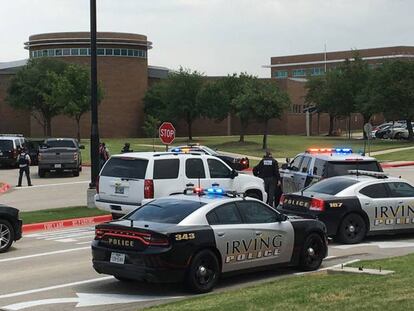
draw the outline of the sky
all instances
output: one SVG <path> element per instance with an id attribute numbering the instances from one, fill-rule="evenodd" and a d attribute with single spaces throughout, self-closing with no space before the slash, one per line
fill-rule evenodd
<path id="1" fill-rule="evenodd" d="M 262 77 L 270 77 L 270 69 L 262 67 L 269 64 L 271 56 L 278 56 L 322 52 L 326 44 L 327 51 L 346 50 L 401 45 L 414 45 L 414 37 L 412 33 L 414 26 L 414 1 L 410 0 L 97 0 L 98 15 L 97 30 L 145 34 L 153 44 L 153 49 L 149 51 L 148 60 L 150 65 L 165 66 L 171 69 L 176 69 L 180 66 L 201 72 L 210 76 L 244 72 Z M 89 0 L 0 0 L 0 62 L 12 61 L 27 58 L 29 53 L 22 46 L 31 34 L 52 32 L 89 31 Z"/>

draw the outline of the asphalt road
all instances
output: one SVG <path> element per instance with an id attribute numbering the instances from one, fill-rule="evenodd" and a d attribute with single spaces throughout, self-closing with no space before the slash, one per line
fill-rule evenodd
<path id="1" fill-rule="evenodd" d="M 91 265 L 90 243 L 94 236 L 93 227 L 81 227 L 77 228 L 29 234 L 15 244 L 11 251 L 0 255 L 0 310 L 74 310 L 78 309 L 95 311 L 130 310 L 137 310 L 152 305 L 183 298 L 191 295 L 180 286 L 137 283 L 122 283 L 109 276 L 96 274 Z M 370 239 L 359 245 L 343 245 L 331 244 L 329 248 L 329 257 L 324 261 L 322 269 L 357 259 L 369 259 L 403 255 L 414 251 L 414 233 L 413 235 L 376 237 L 375 239 Z M 221 291 L 246 286 L 265 281 L 301 273 L 293 269 L 283 269 L 242 275 L 221 279 L 217 291 Z"/>

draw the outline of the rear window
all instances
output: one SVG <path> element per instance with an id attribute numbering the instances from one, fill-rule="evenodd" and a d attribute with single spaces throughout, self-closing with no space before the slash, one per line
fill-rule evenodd
<path id="1" fill-rule="evenodd" d="M 108 160 L 101 173 L 101 177 L 102 176 L 116 177 L 123 178 L 144 179 L 145 177 L 146 169 L 148 164 L 148 160 L 131 158 L 117 157 L 113 157 Z"/>
<path id="2" fill-rule="evenodd" d="M 328 162 L 327 165 L 325 177 L 331 177 L 335 176 L 348 175 L 348 170 L 356 170 L 375 171 L 377 172 L 382 171 L 380 167 L 376 161 L 351 161 L 347 162 Z"/>
<path id="3" fill-rule="evenodd" d="M 12 140 L 0 140 L 0 150 L 5 151 L 12 150 L 13 148 L 13 144 Z"/>
<path id="4" fill-rule="evenodd" d="M 154 163 L 154 170 L 153 179 L 174 179 L 178 178 L 179 168 L 179 159 L 166 159 L 164 160 L 155 160 Z"/>
<path id="5" fill-rule="evenodd" d="M 308 188 L 306 188 L 306 191 L 313 192 L 322 193 L 331 195 L 335 195 L 341 191 L 359 182 L 360 181 L 352 179 L 346 178 L 337 178 L 333 180 L 331 179 L 326 179 L 319 182 L 313 185 Z"/>
<path id="6" fill-rule="evenodd" d="M 146 221 L 151 222 L 164 223 L 177 224 L 192 213 L 197 210 L 205 204 L 199 201 L 183 200 L 174 199 L 170 198 L 164 198 L 155 200 L 145 205 L 128 215 L 125 219 L 140 221 Z"/>
<path id="7" fill-rule="evenodd" d="M 74 141 L 70 140 L 47 140 L 46 143 L 48 147 L 55 148 L 60 148 L 58 147 L 67 148 L 76 148 Z"/>

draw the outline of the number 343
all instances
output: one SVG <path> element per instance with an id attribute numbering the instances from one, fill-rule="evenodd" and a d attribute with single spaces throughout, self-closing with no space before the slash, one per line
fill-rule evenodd
<path id="1" fill-rule="evenodd" d="M 195 233 L 185 233 L 183 234 L 177 234 L 176 233 L 175 238 L 177 241 L 184 240 L 190 240 L 195 239 Z"/>

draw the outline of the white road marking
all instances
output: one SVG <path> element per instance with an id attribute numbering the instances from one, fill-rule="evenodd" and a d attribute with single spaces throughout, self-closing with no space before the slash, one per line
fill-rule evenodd
<path id="1" fill-rule="evenodd" d="M 79 184 L 86 184 L 91 182 L 89 181 L 77 181 L 75 182 L 62 183 L 50 184 L 46 184 L 30 186 L 18 187 L 13 187 L 13 190 L 23 190 L 37 188 L 41 188 L 57 186 L 61 186 Z"/>
<path id="2" fill-rule="evenodd" d="M 65 243 L 72 242 L 76 242 L 82 239 L 88 239 L 92 240 L 94 236 L 94 227 L 89 227 L 87 228 L 81 228 L 66 230 L 62 230 L 50 231 L 42 233 L 37 233 L 26 235 L 25 234 L 25 238 L 34 238 L 38 240 L 53 241 Z"/>
<path id="3" fill-rule="evenodd" d="M 15 297 L 31 294 L 36 293 L 48 291 L 57 289 L 69 287 L 86 284 L 103 281 L 113 279 L 113 277 L 111 276 L 105 276 L 107 277 L 96 278 L 87 280 L 68 283 L 53 286 L 35 289 L 12 293 L 8 294 L 0 295 L 0 299 Z"/>
<path id="4" fill-rule="evenodd" d="M 71 303 L 77 302 L 76 308 L 81 307 L 85 307 L 105 305 L 118 304 L 123 304 L 127 303 L 169 299 L 181 298 L 184 296 L 159 296 L 137 295 L 104 294 L 77 293 L 78 298 L 60 298 L 37 300 L 18 303 L 2 307 L 5 310 L 20 310 L 32 307 L 54 304 Z"/>
<path id="5" fill-rule="evenodd" d="M 55 251 L 48 252 L 35 254 L 17 257 L 8 258 L 2 259 L 0 259 L 0 263 L 5 262 L 16 261 L 21 260 L 38 257 L 53 255 L 58 254 L 66 253 L 83 250 L 90 249 L 90 247 L 79 247 L 77 248 L 67 249 L 63 250 Z"/>
<path id="6" fill-rule="evenodd" d="M 75 243 L 78 245 L 89 244 L 93 243 L 91 241 L 87 241 L 85 242 L 81 242 Z"/>
<path id="7" fill-rule="evenodd" d="M 53 236 L 59 234 L 69 234 L 77 232 L 92 232 L 94 231 L 94 227 L 86 227 L 81 228 L 75 228 L 58 230 L 54 230 L 43 232 L 37 233 L 25 234 L 25 237 L 35 238 L 38 237 L 44 237 Z"/>
<path id="8" fill-rule="evenodd" d="M 333 259 L 338 257 L 336 256 L 329 256 L 325 258 L 324 259 L 324 260 L 328 260 Z"/>
<path id="9" fill-rule="evenodd" d="M 414 248 L 414 242 L 395 241 L 391 241 L 389 242 L 375 242 L 356 244 L 348 245 L 344 245 L 332 246 L 332 248 L 339 249 L 345 249 L 343 250 L 361 247 L 373 246 L 376 247 L 383 249 L 392 248 Z"/>

